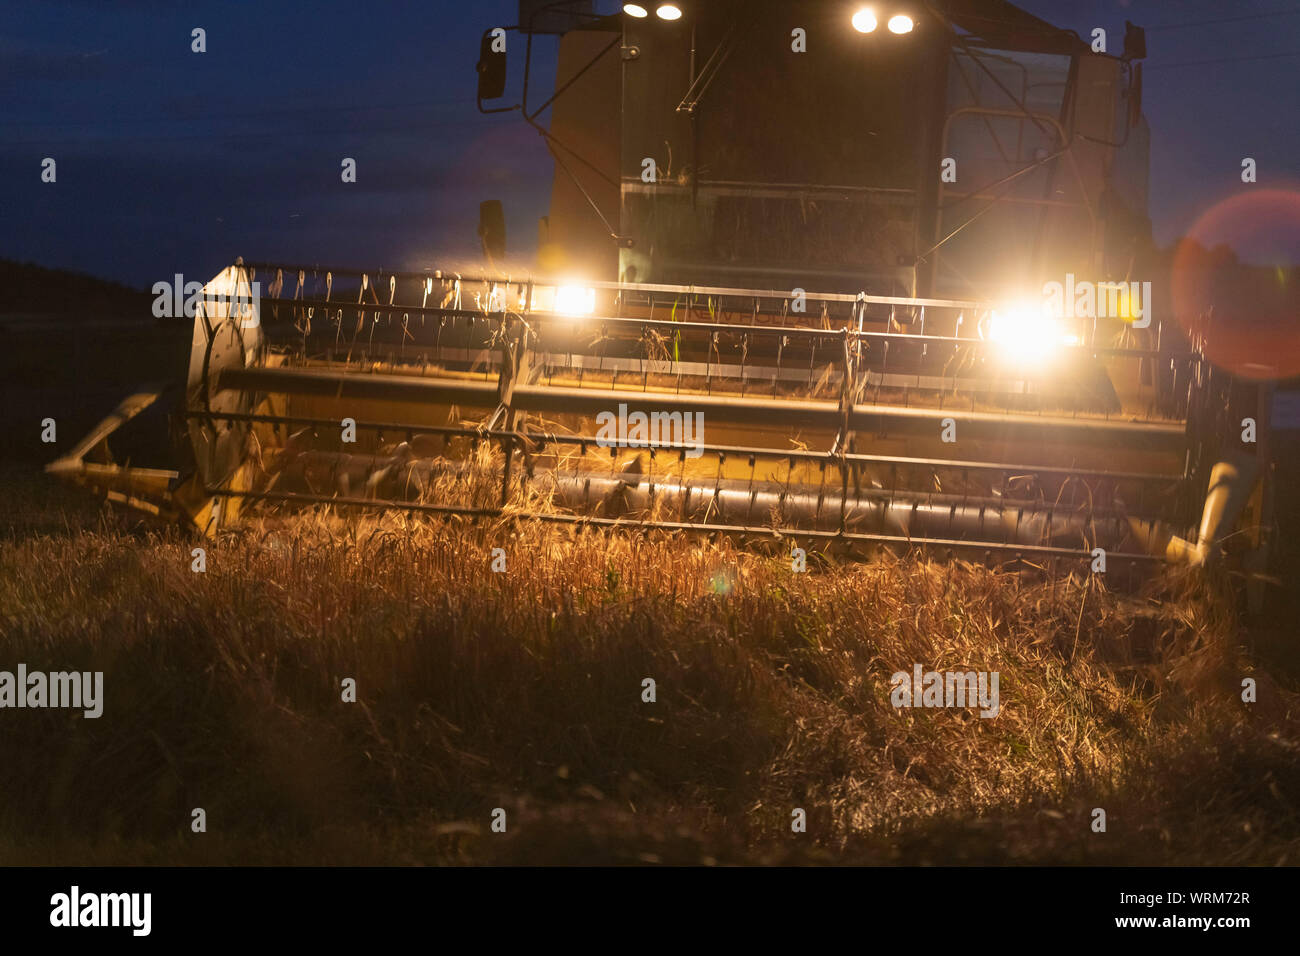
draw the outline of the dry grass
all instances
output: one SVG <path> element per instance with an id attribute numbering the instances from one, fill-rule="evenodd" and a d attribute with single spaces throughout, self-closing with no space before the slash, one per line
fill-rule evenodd
<path id="1" fill-rule="evenodd" d="M 974 566 L 896 559 L 856 565 L 810 555 L 810 574 L 792 575 L 788 559 L 680 537 L 609 534 L 529 524 L 408 521 L 402 516 L 343 523 L 324 513 L 290 522 L 256 521 L 207 544 L 208 572 L 191 573 L 188 537 L 143 531 L 62 502 L 59 492 L 7 474 L 7 512 L 0 514 L 0 668 L 104 670 L 106 710 L 97 722 L 59 711 L 0 711 L 0 863 L 904 862 L 1276 863 L 1300 860 L 1300 768 L 1295 698 L 1244 657 L 1235 616 L 1201 583 L 1169 577 L 1132 597 L 1077 579 L 1042 580 Z M 912 666 L 1000 671 L 1002 714 L 986 721 L 971 711 L 895 710 L 888 701 L 888 675 Z M 1257 677 L 1261 703 L 1241 704 L 1240 680 Z M 508 833 L 488 832 L 492 807 L 509 810 Z M 1091 808 L 1107 808 L 1109 832 L 1089 832 Z M 207 810 L 208 833 L 189 832 L 191 807 Z M 359 703 L 340 702 L 341 678 L 357 679 Z M 808 833 L 790 833 L 791 808 L 807 809 Z M 507 550 L 508 571 L 490 572 L 492 547 Z M 658 702 L 641 702 L 642 678 L 657 681 Z"/>

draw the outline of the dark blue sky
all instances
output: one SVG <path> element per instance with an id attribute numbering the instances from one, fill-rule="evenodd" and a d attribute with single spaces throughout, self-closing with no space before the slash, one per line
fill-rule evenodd
<path id="1" fill-rule="evenodd" d="M 478 201 L 496 196 L 506 202 L 511 246 L 520 253 L 535 245 L 537 217 L 545 215 L 553 165 L 539 137 L 513 115 L 479 116 L 474 104 L 475 64 L 482 29 L 516 21 L 515 0 L 282 4 L 254 2 L 176 4 L 139 0 L 0 3 L 0 255 L 145 284 L 180 273 L 207 279 L 236 256 L 394 268 L 453 267 L 475 257 Z M 1240 189 L 1240 160 L 1249 154 L 1259 162 L 1260 185 L 1295 188 L 1300 180 L 1300 54 L 1300 1 L 1281 0 L 1022 0 L 1024 9 L 1085 35 L 1100 25 L 1118 47 L 1126 18 L 1148 27 L 1145 109 L 1152 128 L 1151 209 L 1158 241 L 1169 242 L 1217 201 Z M 544 39 L 538 78 L 551 85 L 554 39 Z M 357 159 L 358 183 L 344 186 L 339 177 L 342 157 Z M 40 160 L 57 159 L 58 184 L 40 183 Z M 190 30 L 207 30 L 207 53 L 190 53 Z"/>

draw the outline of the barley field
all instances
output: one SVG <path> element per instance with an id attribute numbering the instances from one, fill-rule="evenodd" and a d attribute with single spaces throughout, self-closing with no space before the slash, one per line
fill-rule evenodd
<path id="1" fill-rule="evenodd" d="M 69 710 L 9 710 L 0 743 L 0 862 L 11 864 L 304 864 L 891 863 L 1294 864 L 1300 857 L 1300 730 L 1294 685 L 1254 661 L 1225 582 L 1168 574 L 1125 594 L 1088 579 L 885 555 L 866 563 L 810 552 L 807 573 L 793 574 L 787 549 L 738 550 L 730 541 L 559 528 L 528 521 L 477 523 L 315 512 L 254 518 L 206 543 L 206 572 L 192 571 L 194 539 L 177 530 L 140 525 L 25 469 L 9 467 L 0 512 L 0 668 L 104 671 L 104 716 L 93 720 Z M 890 703 L 890 675 L 920 662 L 928 669 L 999 671 L 1001 712 L 988 720 L 972 709 L 898 709 Z M 1258 702 L 1242 703 L 1242 678 L 1257 680 Z M 1092 832 L 1093 808 L 1106 810 L 1107 832 Z M 192 809 L 204 808 L 207 832 L 192 832 Z M 492 572 L 492 548 L 505 551 L 506 571 Z M 806 811 L 806 832 L 791 831 L 795 808 Z M 343 679 L 355 680 L 356 702 L 344 701 Z M 505 810 L 505 833 L 490 826 L 496 809 Z"/>

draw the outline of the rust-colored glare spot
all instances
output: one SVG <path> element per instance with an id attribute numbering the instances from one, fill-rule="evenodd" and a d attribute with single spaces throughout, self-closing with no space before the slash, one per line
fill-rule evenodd
<path id="1" fill-rule="evenodd" d="M 1298 264 L 1300 245 L 1300 192 L 1281 189 L 1261 189 L 1245 186 L 1240 194 L 1216 204 L 1199 218 L 1175 252 L 1171 281 L 1173 313 L 1190 336 L 1201 341 L 1211 362 L 1249 379 L 1275 379 L 1300 375 L 1300 288 Z"/>

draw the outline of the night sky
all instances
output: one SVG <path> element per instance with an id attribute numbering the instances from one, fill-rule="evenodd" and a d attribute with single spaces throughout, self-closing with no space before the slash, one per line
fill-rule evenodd
<path id="1" fill-rule="evenodd" d="M 478 261 L 476 230 L 479 200 L 500 197 L 506 204 L 511 252 L 525 255 L 536 246 L 537 218 L 546 214 L 553 165 L 540 137 L 514 115 L 481 116 L 473 103 L 479 37 L 484 28 L 516 21 L 515 0 L 438 3 L 188 3 L 46 0 L 0 6 L 0 257 L 87 272 L 144 286 L 178 272 L 205 280 L 236 257 L 385 268 L 455 267 Z M 1020 7 L 1087 37 L 1094 26 L 1106 27 L 1113 53 L 1121 46 L 1125 18 L 1149 29 L 1144 108 L 1152 129 L 1151 210 L 1157 242 L 1170 243 L 1220 200 L 1239 192 L 1242 156 L 1258 160 L 1260 188 L 1300 188 L 1300 3 L 1283 0 L 1024 0 Z M 1281 242 L 1241 241 L 1246 258 L 1300 260 L 1296 223 Z M 549 88 L 554 74 L 554 38 L 542 38 L 534 77 Z M 340 183 L 342 158 L 357 159 L 357 184 Z M 57 159 L 57 184 L 40 183 L 41 160 Z M 192 54 L 190 30 L 207 30 L 207 53 Z M 517 92 L 522 43 L 511 48 L 512 90 Z"/>

